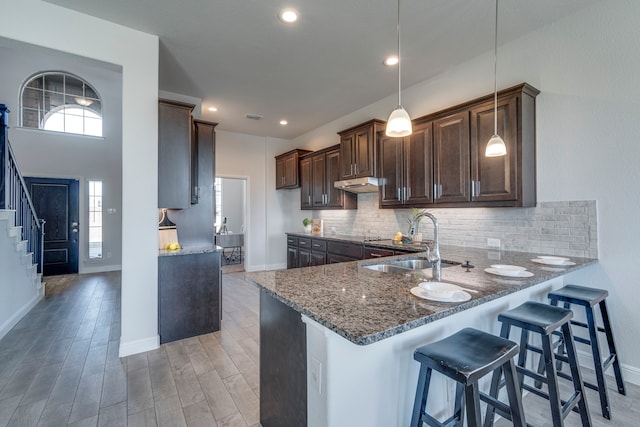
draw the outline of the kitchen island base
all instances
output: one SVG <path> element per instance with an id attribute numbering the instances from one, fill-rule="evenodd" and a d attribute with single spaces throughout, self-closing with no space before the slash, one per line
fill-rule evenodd
<path id="1" fill-rule="evenodd" d="M 305 426 L 307 422 L 307 359 L 305 326 L 302 322 L 299 313 L 261 290 L 260 295 L 260 420 L 263 427 Z"/>
<path id="2" fill-rule="evenodd" d="M 381 427 L 409 425 L 419 370 L 419 364 L 413 360 L 413 352 L 418 347 L 444 338 L 466 327 L 471 327 L 499 335 L 498 314 L 527 301 L 546 301 L 547 292 L 563 286 L 563 277 L 558 277 L 444 318 L 367 345 L 356 345 L 308 317 L 297 312 L 261 289 L 261 422 L 265 427 L 290 425 L 316 427 Z M 432 378 L 428 410 L 433 416 L 444 418 L 449 416 L 452 410 L 455 383 L 440 376 Z M 295 376 L 302 374 L 300 357 L 306 357 L 306 405 L 301 403 L 305 393 L 297 394 L 290 387 L 293 381 L 298 388 L 303 382 Z M 306 411 L 306 424 L 299 422 L 290 423 L 280 416 L 302 418 Z M 486 392 L 489 387 L 489 377 L 480 382 L 480 388 Z M 269 405 L 278 400 L 280 414 L 275 414 Z M 414 304 L 438 304 L 417 299 Z M 288 391 L 288 398 L 284 398 L 278 389 Z M 300 343 L 306 343 L 306 352 L 300 349 Z"/>

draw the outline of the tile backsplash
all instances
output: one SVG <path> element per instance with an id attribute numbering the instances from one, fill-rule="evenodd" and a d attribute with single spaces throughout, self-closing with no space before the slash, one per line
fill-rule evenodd
<path id="1" fill-rule="evenodd" d="M 501 241 L 501 249 L 508 250 L 597 258 L 597 222 L 596 201 L 562 201 L 560 202 L 542 202 L 532 208 L 445 208 L 427 209 L 437 217 L 440 225 L 440 243 L 481 248 L 487 247 L 487 238 L 495 238 Z M 363 193 L 358 195 L 358 209 L 341 211 L 315 211 L 314 218 L 324 219 L 324 234 L 329 234 L 335 228 L 336 233 L 374 237 L 391 238 L 398 230 L 406 234 L 408 230 L 407 219 L 411 213 L 411 209 L 378 209 L 378 193 Z M 423 239 L 431 239 L 433 234 L 431 221 L 424 217 L 418 231 L 423 233 Z"/>

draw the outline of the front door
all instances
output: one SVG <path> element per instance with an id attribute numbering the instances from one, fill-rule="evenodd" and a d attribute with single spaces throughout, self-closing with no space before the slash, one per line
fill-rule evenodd
<path id="1" fill-rule="evenodd" d="M 29 190 L 38 217 L 46 221 L 45 228 L 43 270 L 44 276 L 51 275 L 78 273 L 79 204 L 79 180 L 67 179 L 58 179 L 26 177 L 25 181 Z"/>

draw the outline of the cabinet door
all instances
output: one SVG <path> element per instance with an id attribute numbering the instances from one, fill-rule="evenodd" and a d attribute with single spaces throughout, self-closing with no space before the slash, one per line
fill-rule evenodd
<path id="1" fill-rule="evenodd" d="M 298 266 L 298 248 L 294 246 L 288 246 L 287 249 L 287 269 L 297 268 Z"/>
<path id="2" fill-rule="evenodd" d="M 512 96 L 505 99 L 498 99 L 498 133 L 504 140 L 507 150 L 507 155 L 498 157 L 488 157 L 484 155 L 487 143 L 494 132 L 494 102 L 487 103 L 471 110 L 471 177 L 474 186 L 472 197 L 472 201 L 506 201 L 518 199 L 518 160 L 517 123 L 516 115 L 517 109 L 517 96 Z"/>
<path id="3" fill-rule="evenodd" d="M 298 267 L 306 267 L 311 266 L 311 252 L 309 249 L 305 249 L 299 248 L 298 251 Z"/>
<path id="4" fill-rule="evenodd" d="M 342 179 L 347 179 L 354 177 L 353 156 L 354 144 L 355 133 L 349 133 L 341 137 L 340 147 L 341 151 L 341 171 Z"/>
<path id="5" fill-rule="evenodd" d="M 298 164 L 297 166 L 298 159 L 298 155 L 294 153 L 289 156 L 283 159 L 284 166 L 283 164 L 284 172 L 283 170 L 284 182 L 284 187 L 294 187 L 298 185 L 298 175 L 297 177 L 298 169 Z"/>
<path id="6" fill-rule="evenodd" d="M 276 160 L 276 175 L 275 179 L 276 189 L 279 189 L 285 187 L 285 159 L 283 158 L 279 158 L 277 159 Z"/>
<path id="7" fill-rule="evenodd" d="M 312 181 L 311 198 L 313 207 L 322 207 L 326 206 L 325 196 L 326 197 L 325 189 L 326 179 L 326 174 L 325 155 L 323 154 L 312 157 Z"/>
<path id="8" fill-rule="evenodd" d="M 301 209 L 312 209 L 312 184 L 313 186 L 312 177 L 312 157 L 308 157 L 301 160 L 300 161 L 301 194 Z"/>
<path id="9" fill-rule="evenodd" d="M 380 206 L 398 206 L 402 205 L 403 184 L 403 155 L 402 151 L 403 143 L 403 138 L 394 138 L 386 136 L 383 131 L 378 134 L 380 149 L 380 176 L 382 183 L 379 190 L 379 202 Z"/>
<path id="10" fill-rule="evenodd" d="M 191 205 L 191 137 L 192 131 L 191 112 L 194 106 L 170 101 L 159 101 L 158 130 L 158 207 L 182 209 L 187 208 Z"/>
<path id="11" fill-rule="evenodd" d="M 433 203 L 433 162 L 432 123 L 428 122 L 414 127 L 412 135 L 404 138 L 404 181 L 405 189 L 404 204 L 411 206 L 422 206 Z"/>
<path id="12" fill-rule="evenodd" d="M 362 258 L 357 258 L 336 254 L 328 253 L 327 256 L 327 264 L 331 264 L 338 263 L 354 261 L 360 260 Z"/>
<path id="13" fill-rule="evenodd" d="M 469 137 L 469 114 L 468 110 L 434 121 L 434 182 L 436 191 L 434 195 L 435 203 L 460 202 L 466 202 L 470 200 Z"/>
<path id="14" fill-rule="evenodd" d="M 314 266 L 325 265 L 326 263 L 326 253 L 324 252 L 312 251 L 311 254 L 311 260 L 310 265 Z"/>
<path id="15" fill-rule="evenodd" d="M 368 126 L 355 131 L 353 153 L 354 171 L 355 177 L 362 177 L 375 176 L 375 142 L 373 132 L 373 126 Z"/>
<path id="16" fill-rule="evenodd" d="M 325 184 L 326 204 L 327 207 L 331 207 L 338 208 L 343 207 L 344 199 L 344 192 L 334 187 L 334 182 L 341 180 L 341 154 L 340 150 L 334 150 L 326 153 L 325 157 L 326 163 L 326 180 Z"/>

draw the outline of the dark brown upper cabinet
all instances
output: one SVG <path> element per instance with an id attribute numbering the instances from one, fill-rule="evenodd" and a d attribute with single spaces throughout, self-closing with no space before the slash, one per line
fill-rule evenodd
<path id="1" fill-rule="evenodd" d="M 301 193 L 301 209 L 357 209 L 357 195 L 353 193 L 348 193 L 333 186 L 334 181 L 340 180 L 341 154 L 340 147 L 336 145 L 313 153 L 302 156 L 300 161 Z"/>
<path id="2" fill-rule="evenodd" d="M 407 152 L 405 137 L 393 143 L 381 133 L 378 134 L 381 155 L 380 166 L 383 183 L 380 191 L 380 207 L 412 206 L 417 207 L 479 207 L 483 206 L 530 207 L 536 205 L 535 110 L 535 99 L 539 91 L 526 83 L 498 92 L 498 132 L 507 146 L 507 156 L 489 158 L 484 155 L 486 145 L 494 132 L 494 109 L 493 94 L 435 113 L 414 120 L 414 132 L 419 129 L 428 134 L 428 127 L 421 128 L 419 123 L 432 123 L 433 153 L 432 163 L 422 152 Z M 421 175 L 427 173 L 422 162 L 432 167 L 432 179 L 431 198 L 428 191 L 415 191 L 416 183 L 423 182 Z M 408 179 L 406 169 L 411 173 L 420 175 Z"/>
<path id="3" fill-rule="evenodd" d="M 198 162 L 192 162 L 192 111 L 195 105 L 161 99 L 159 103 L 158 146 L 158 208 L 187 209 L 192 203 L 192 188 L 191 181 L 193 174 L 191 169 L 192 165 Z"/>
<path id="4" fill-rule="evenodd" d="M 386 136 L 383 130 L 378 132 L 380 159 L 380 166 L 379 170 L 382 183 L 379 193 L 380 207 L 400 207 L 421 206 L 433 202 L 433 174 L 432 167 L 433 161 L 432 122 L 422 122 L 414 126 L 412 135 L 402 138 L 394 138 Z"/>
<path id="5" fill-rule="evenodd" d="M 311 152 L 307 150 L 295 149 L 279 155 L 275 157 L 276 161 L 276 176 L 275 180 L 276 184 L 276 189 L 291 189 L 300 187 L 300 179 L 299 160 L 300 156 Z"/>
<path id="6" fill-rule="evenodd" d="M 377 177 L 377 151 L 376 136 L 379 130 L 385 126 L 385 122 L 380 120 L 374 119 L 337 133 L 340 135 L 341 165 L 341 175 L 337 180 L 365 177 Z"/>
<path id="7" fill-rule="evenodd" d="M 466 202 L 470 200 L 470 176 L 469 115 L 469 111 L 463 111 L 435 120 L 433 125 L 434 133 L 434 185 L 435 203 Z"/>

